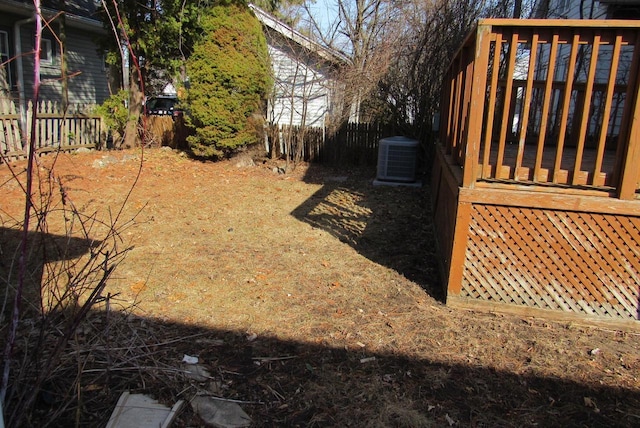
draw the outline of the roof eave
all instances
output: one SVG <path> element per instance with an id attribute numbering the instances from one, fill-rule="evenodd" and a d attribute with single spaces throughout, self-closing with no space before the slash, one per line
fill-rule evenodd
<path id="1" fill-rule="evenodd" d="M 65 12 L 66 23 L 69 27 L 101 34 L 107 33 L 100 20 L 85 17 Z M 34 16 L 35 10 L 33 4 L 24 3 L 11 0 L 2 0 L 0 3 L 0 11 L 17 15 L 27 18 Z M 59 11 L 42 7 L 42 12 L 45 18 L 50 18 L 59 13 Z"/>
<path id="2" fill-rule="evenodd" d="M 348 63 L 348 58 L 338 52 L 323 46 L 287 25 L 278 20 L 253 4 L 249 4 L 249 6 L 263 25 L 269 28 L 287 38 L 306 49 L 316 54 L 326 61 L 336 64 L 341 65 Z"/>

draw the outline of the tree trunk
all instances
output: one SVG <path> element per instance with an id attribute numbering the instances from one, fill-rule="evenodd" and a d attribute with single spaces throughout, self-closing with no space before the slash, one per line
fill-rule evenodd
<path id="1" fill-rule="evenodd" d="M 142 110 L 143 98 L 144 96 L 140 88 L 139 82 L 137 80 L 137 75 L 135 72 L 130 74 L 130 84 L 129 107 L 129 118 L 125 130 L 125 136 L 122 145 L 123 148 L 130 148 L 138 146 L 140 143 L 140 135 L 138 131 L 138 128 L 140 117 Z"/>

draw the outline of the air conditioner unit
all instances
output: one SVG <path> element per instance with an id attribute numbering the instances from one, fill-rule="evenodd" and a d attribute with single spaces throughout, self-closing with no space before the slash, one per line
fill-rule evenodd
<path id="1" fill-rule="evenodd" d="M 377 180 L 383 181 L 400 182 L 415 182 L 416 178 L 416 171 L 417 153 L 419 141 L 400 136 L 396 136 L 379 140 L 379 145 L 377 169 Z"/>

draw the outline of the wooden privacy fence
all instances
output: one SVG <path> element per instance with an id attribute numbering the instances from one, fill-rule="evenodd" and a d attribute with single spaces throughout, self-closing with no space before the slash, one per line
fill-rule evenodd
<path id="1" fill-rule="evenodd" d="M 64 111 L 59 104 L 48 101 L 37 103 L 35 110 L 36 115 L 35 132 L 35 145 L 37 154 L 60 150 L 74 150 L 80 148 L 101 148 L 104 142 L 106 134 L 101 117 L 95 114 L 82 112 L 90 110 L 88 106 L 73 106 Z M 25 157 L 28 153 L 28 143 L 33 122 L 34 105 L 29 102 L 26 114 L 26 138 L 23 139 L 20 124 L 20 113 L 12 100 L 0 100 L 0 162 L 7 159 Z"/>
<path id="2" fill-rule="evenodd" d="M 142 118 L 142 126 L 145 127 L 147 132 L 144 139 L 145 146 L 150 147 L 168 146 L 174 149 L 185 150 L 189 149 L 186 141 L 189 131 L 185 123 L 184 116 L 180 116 L 174 117 L 170 115 L 151 115 Z"/>
<path id="3" fill-rule="evenodd" d="M 300 161 L 339 165 L 362 165 L 371 166 L 376 165 L 378 149 L 380 139 L 393 135 L 393 128 L 376 124 L 364 124 L 350 123 L 340 128 L 337 132 L 330 133 L 326 128 L 277 125 L 271 125 L 268 134 L 268 152 L 271 157 L 287 156 L 291 159 Z"/>
<path id="4" fill-rule="evenodd" d="M 441 134 L 440 139 L 455 162 L 464 167 L 464 186 L 468 187 L 477 181 L 507 180 L 557 186 L 584 186 L 605 191 L 613 191 L 623 199 L 634 198 L 640 176 L 636 144 L 629 143 L 640 138 L 639 124 L 638 75 L 640 71 L 639 30 L 637 21 L 587 20 L 554 22 L 550 20 L 528 20 L 518 23 L 506 20 L 484 20 L 467 40 L 455 59 L 444 85 Z"/>

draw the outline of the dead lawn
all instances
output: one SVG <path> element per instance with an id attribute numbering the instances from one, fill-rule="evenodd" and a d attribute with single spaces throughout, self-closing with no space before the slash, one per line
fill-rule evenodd
<path id="1" fill-rule="evenodd" d="M 110 312 L 102 308 L 91 316 L 87 329 L 94 335 L 73 345 L 90 347 L 92 358 L 85 361 L 81 399 L 69 408 L 82 410 L 82 426 L 104 424 L 120 393 L 126 389 L 150 394 L 168 403 L 202 393 L 239 401 L 256 426 L 637 426 L 640 422 L 640 337 L 637 332 L 549 322 L 545 320 L 454 310 L 442 305 L 427 188 L 372 186 L 375 170 L 300 166 L 286 174 L 275 173 L 271 161 L 241 168 L 232 161 L 204 164 L 167 149 L 146 150 L 141 164 L 141 152 L 88 153 L 59 156 L 54 170 L 74 205 L 108 219 L 126 202 L 121 220 L 123 244 L 133 247 L 108 284 Z M 11 179 L 6 165 L 0 165 L 0 225 L 5 234 L 13 227 L 23 205 L 19 186 Z M 206 382 L 187 379 L 178 371 L 183 354 L 197 356 L 212 374 Z M 200 426 L 203 422 L 188 408 L 178 417 L 177 426 Z M 66 371 L 77 370 L 77 362 L 70 357 L 56 374 L 63 385 Z M 51 219 L 50 232 L 62 233 L 61 224 Z M 49 166 L 53 157 L 40 159 Z"/>

